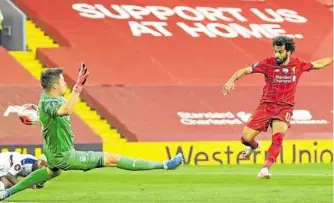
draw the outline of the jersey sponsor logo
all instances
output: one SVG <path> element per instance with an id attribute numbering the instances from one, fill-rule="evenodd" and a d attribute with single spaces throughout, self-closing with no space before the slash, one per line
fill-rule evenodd
<path id="1" fill-rule="evenodd" d="M 277 83 L 290 83 L 295 82 L 296 78 L 290 75 L 275 75 L 274 82 Z"/>
<path id="2" fill-rule="evenodd" d="M 14 168 L 16 171 L 20 171 L 21 169 L 21 165 L 20 164 L 16 164 L 14 167 Z"/>

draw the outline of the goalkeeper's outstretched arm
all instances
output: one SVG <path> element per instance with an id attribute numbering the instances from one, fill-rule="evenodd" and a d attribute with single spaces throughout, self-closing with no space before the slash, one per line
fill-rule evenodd
<path id="1" fill-rule="evenodd" d="M 78 101 L 81 93 L 83 89 L 85 83 L 89 75 L 88 69 L 84 63 L 83 62 L 79 70 L 79 73 L 77 81 L 70 96 L 66 102 L 66 103 L 59 107 L 59 108 L 57 111 L 57 115 L 61 116 L 64 115 L 71 115 L 74 110 L 75 105 Z"/>

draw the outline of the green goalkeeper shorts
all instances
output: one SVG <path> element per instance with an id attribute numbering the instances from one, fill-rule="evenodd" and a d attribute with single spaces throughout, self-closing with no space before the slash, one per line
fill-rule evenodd
<path id="1" fill-rule="evenodd" d="M 68 152 L 63 152 L 61 157 L 58 157 L 51 161 L 48 160 L 49 167 L 52 169 L 71 170 L 82 170 L 86 171 L 97 168 L 103 167 L 104 158 L 104 154 L 103 152 L 81 151 L 70 151 Z"/>

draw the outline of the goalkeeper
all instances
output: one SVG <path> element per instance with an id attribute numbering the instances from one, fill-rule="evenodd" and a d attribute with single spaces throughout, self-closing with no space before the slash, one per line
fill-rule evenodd
<path id="1" fill-rule="evenodd" d="M 58 68 L 50 69 L 46 69 L 41 75 L 41 85 L 43 89 L 39 103 L 39 111 L 41 127 L 41 132 L 44 140 L 43 147 L 43 151 L 48 161 L 48 167 L 36 170 L 17 184 L 10 188 L 0 192 L 0 200 L 3 200 L 16 193 L 40 183 L 44 182 L 59 176 L 62 170 L 81 170 L 86 171 L 97 168 L 104 167 L 116 167 L 121 169 L 134 171 L 141 170 L 145 170 L 164 169 L 169 170 L 177 168 L 183 162 L 183 157 L 180 153 L 170 160 L 162 162 L 155 162 L 130 158 L 106 152 L 76 151 L 74 148 L 74 135 L 72 131 L 72 127 L 69 115 L 71 115 L 85 84 L 89 74 L 87 67 L 83 63 L 79 70 L 78 78 L 72 92 L 67 101 L 65 100 L 64 95 L 66 87 L 66 83 L 63 76 L 63 70 Z"/>

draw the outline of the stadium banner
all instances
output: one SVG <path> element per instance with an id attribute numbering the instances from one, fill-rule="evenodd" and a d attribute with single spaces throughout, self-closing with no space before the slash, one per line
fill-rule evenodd
<path id="1" fill-rule="evenodd" d="M 115 153 L 144 159 L 155 160 L 165 160 L 170 158 L 180 152 L 184 155 L 186 165 L 219 165 L 252 164 L 263 164 L 267 154 L 266 150 L 270 147 L 271 141 L 266 141 L 260 142 L 260 149 L 251 156 L 250 160 L 242 160 L 238 159 L 239 156 L 244 147 L 240 142 L 236 141 L 224 142 L 225 141 L 215 142 L 163 142 L 141 143 L 131 143 L 119 144 L 105 143 L 103 147 L 104 151 L 109 151 Z M 277 161 L 278 164 L 297 164 L 320 163 L 333 163 L 333 140 L 285 140 L 283 143 L 282 151 Z"/>
<path id="2" fill-rule="evenodd" d="M 88 80 L 90 84 L 220 84 L 236 70 L 251 64 L 262 58 L 272 55 L 271 39 L 278 34 L 292 36 L 297 44 L 295 56 L 310 60 L 332 55 L 332 12 L 321 4 L 313 0 L 304 0 L 302 5 L 299 1 L 260 1 L 262 2 L 228 0 L 224 1 L 210 0 L 203 1 L 189 0 L 180 2 L 166 1 L 146 1 L 144 5 L 138 1 L 130 0 L 117 1 L 113 0 L 87 0 L 83 2 L 72 0 L 54 2 L 29 0 L 15 0 L 20 8 L 44 31 L 62 47 L 54 49 L 38 49 L 37 54 L 43 65 L 64 67 L 68 84 L 73 86 L 77 76 L 77 70 L 69 67 L 76 67 L 83 59 L 89 65 L 92 77 Z M 323 81 L 333 81 L 329 72 L 320 71 L 317 75 Z M 61 9 L 63 18 L 59 20 L 58 13 Z M 255 82 L 246 79 L 239 82 Z M 262 79 L 255 84 L 263 84 Z M 311 6 L 313 12 L 308 12 Z"/>
<path id="3" fill-rule="evenodd" d="M 273 5 L 265 2 L 261 4 L 254 2 L 241 2 L 237 1 L 219 4 L 212 1 L 205 2 L 207 4 L 200 3 L 195 6 L 189 5 L 175 5 L 170 3 L 146 5 L 140 5 L 133 1 L 123 4 L 116 4 L 109 1 L 104 1 L 100 0 L 98 5 L 94 2 L 84 3 L 73 3 L 72 8 L 79 16 L 86 20 L 93 19 L 97 21 L 99 20 L 122 21 L 128 24 L 128 29 L 131 34 L 136 37 L 148 36 L 161 37 L 171 37 L 176 35 L 180 35 L 180 32 L 195 38 L 202 36 L 213 38 L 261 38 L 271 38 L 277 35 L 285 34 L 298 39 L 304 38 L 304 34 L 307 32 L 302 25 L 308 23 L 308 17 L 303 7 L 293 7 L 296 3 L 290 2 L 285 7 Z"/>

